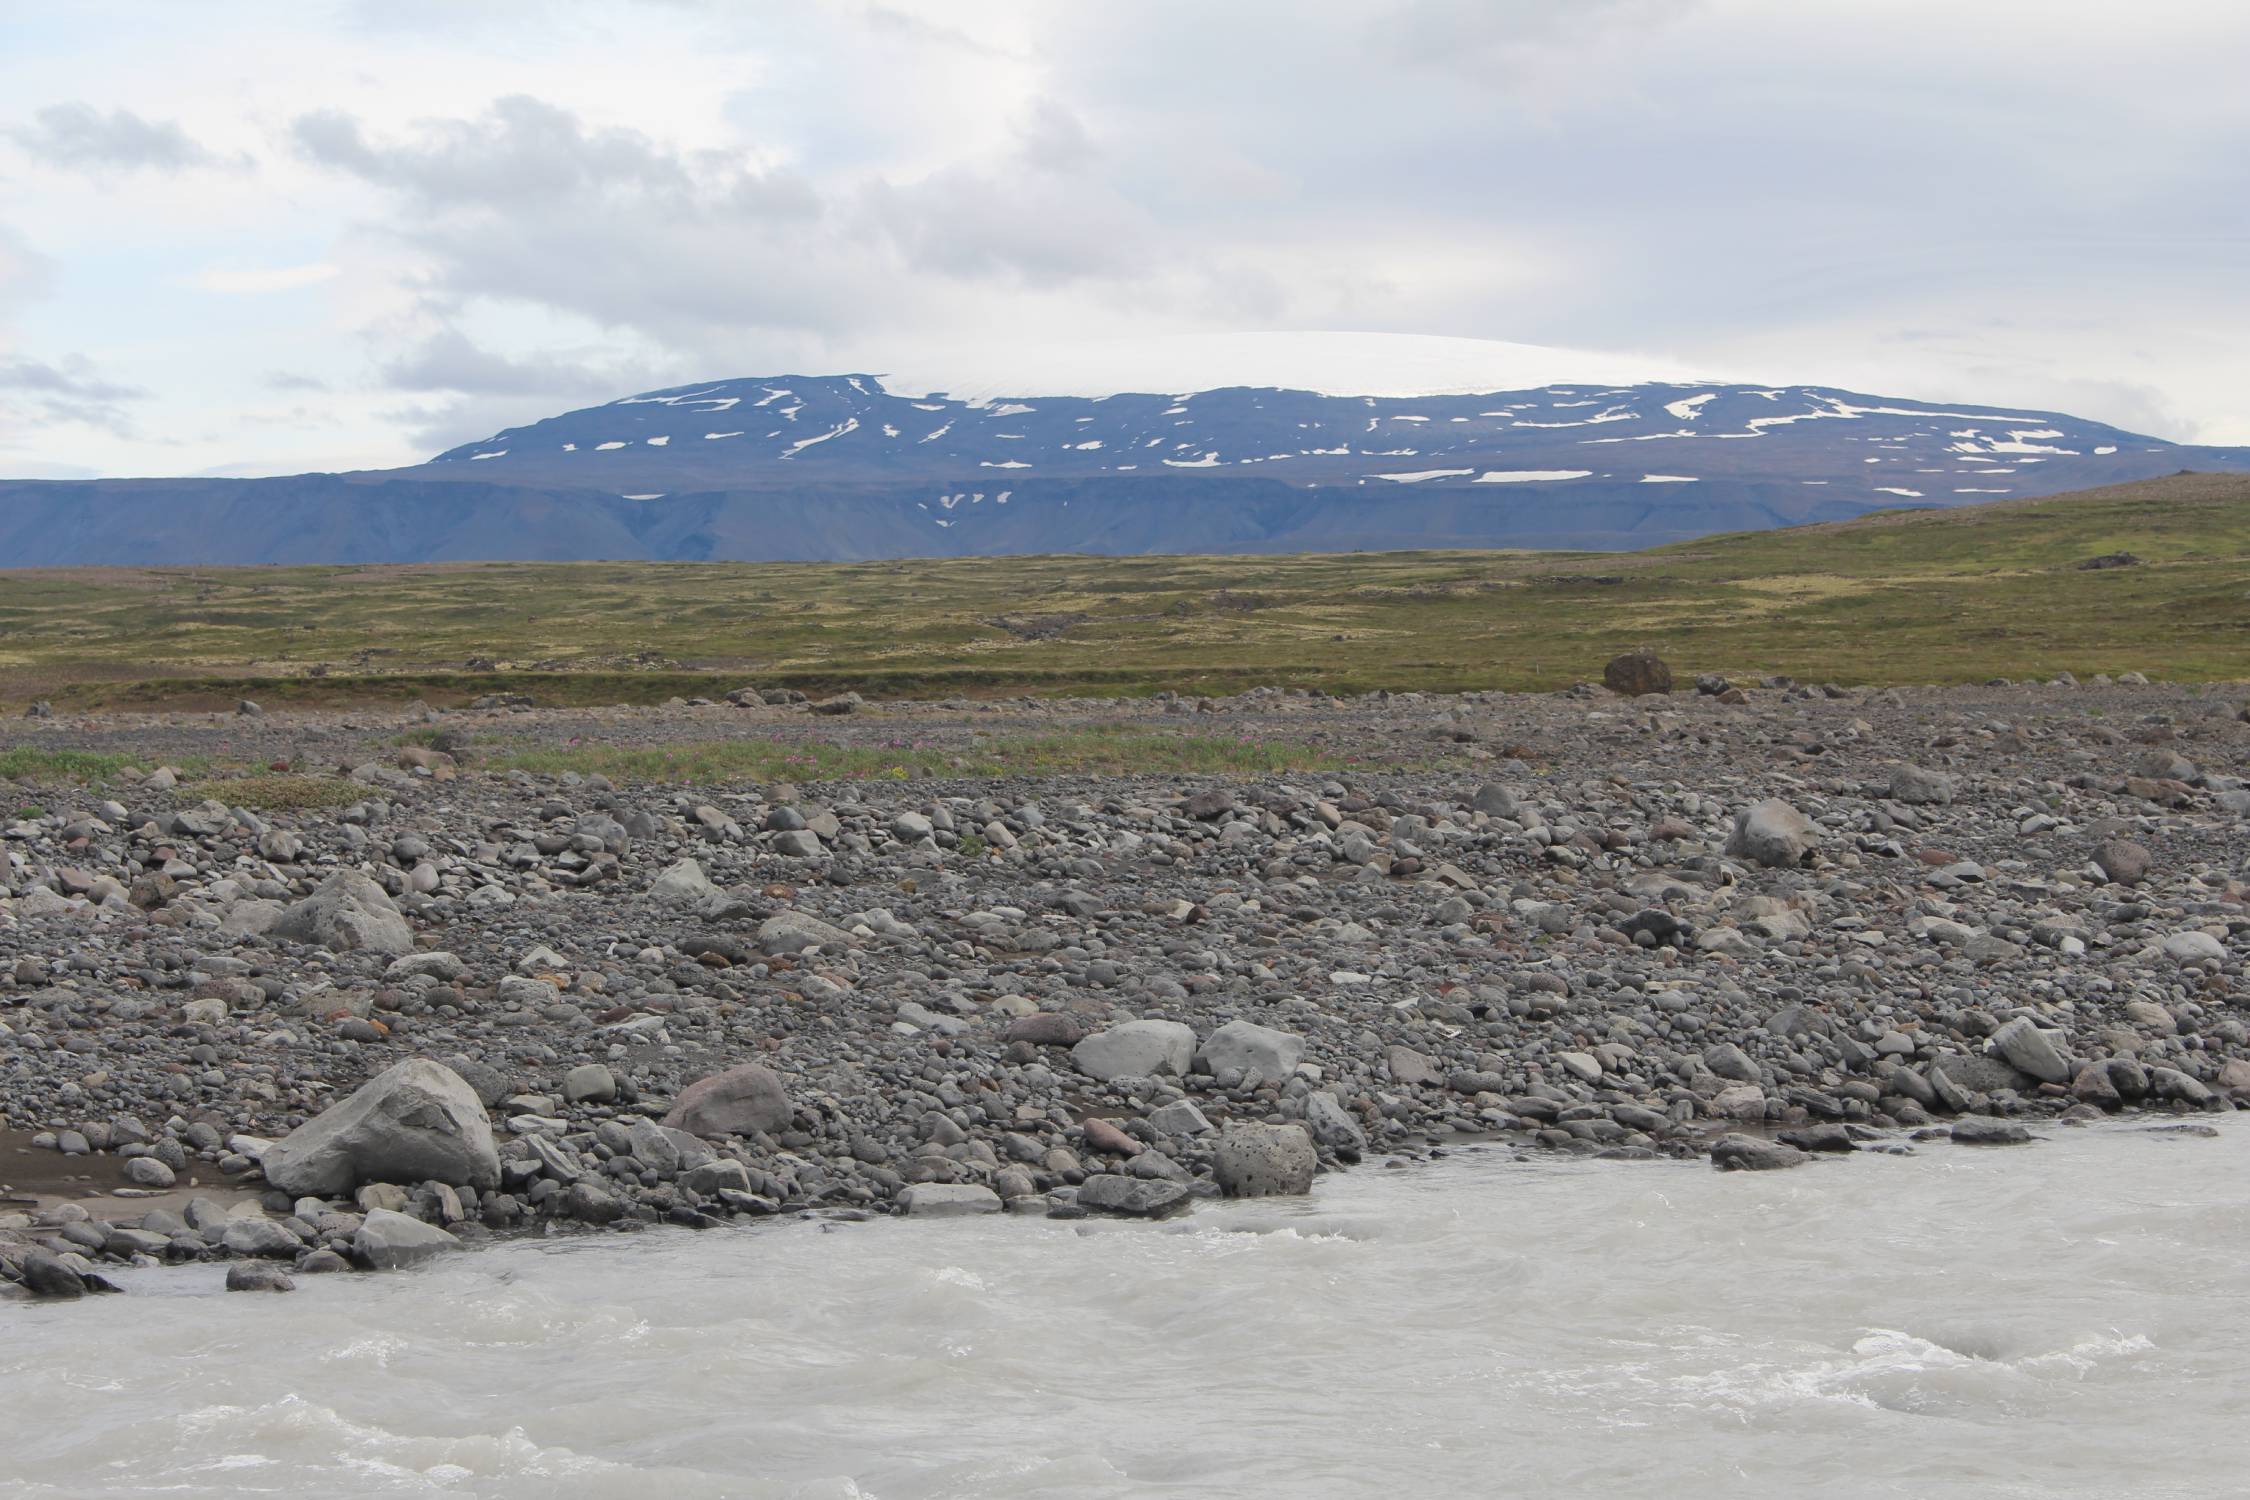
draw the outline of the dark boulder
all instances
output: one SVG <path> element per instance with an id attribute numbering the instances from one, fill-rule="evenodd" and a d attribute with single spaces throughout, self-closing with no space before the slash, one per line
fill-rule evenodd
<path id="1" fill-rule="evenodd" d="M 1668 665 L 1652 651 L 1643 648 L 1614 658 L 1604 667 L 1603 683 L 1614 692 L 1629 696 L 1668 694 L 1672 689 L 1672 674 Z"/>

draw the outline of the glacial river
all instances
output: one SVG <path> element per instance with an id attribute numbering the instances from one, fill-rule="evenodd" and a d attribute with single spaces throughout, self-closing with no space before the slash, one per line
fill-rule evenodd
<path id="1" fill-rule="evenodd" d="M 2039 1145 L 1981 1150 L 1938 1144 L 1774 1174 L 1719 1174 L 1697 1164 L 1551 1163 L 1484 1146 L 1408 1171 L 1372 1167 L 1322 1181 L 1312 1200 L 1216 1206 L 1160 1226 L 1005 1220 L 779 1225 L 511 1243 L 399 1275 L 304 1278 L 293 1296 L 224 1295 L 207 1268 L 128 1274 L 128 1295 L 57 1306 L 0 1304 L 0 1494 L 30 1497 L 459 1496 L 702 1500 L 706 1497 L 1536 1497 L 2208 1497 L 2250 1494 L 2250 1121 L 2222 1120 L 2217 1140 L 2138 1125 L 2043 1130 Z"/>

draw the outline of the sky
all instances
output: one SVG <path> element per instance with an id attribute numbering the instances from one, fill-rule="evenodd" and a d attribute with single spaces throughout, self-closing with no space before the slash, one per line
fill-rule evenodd
<path id="1" fill-rule="evenodd" d="M 724 3 L 720 0 L 297 0 L 291 4 L 0 0 L 0 477 L 267 473 L 401 465 L 518 422 L 659 386 L 741 375 L 884 370 L 965 351 L 1165 334 L 1348 330 L 1496 339 L 1618 353 L 1735 378 L 2064 411 L 2183 442 L 2250 442 L 2250 6 L 2207 0 L 1227 0 Z"/>

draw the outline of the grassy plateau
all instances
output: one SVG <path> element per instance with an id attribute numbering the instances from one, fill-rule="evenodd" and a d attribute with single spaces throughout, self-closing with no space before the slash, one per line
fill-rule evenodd
<path id="1" fill-rule="evenodd" d="M 1233 691 L 1259 684 L 1338 690 L 1551 689 L 1593 676 L 1615 652 L 1649 644 L 1687 671 L 1772 672 L 1849 684 L 1930 683 L 2136 670 L 2184 681 L 2250 678 L 2250 476 L 2183 475 L 2047 500 L 1877 514 L 1850 523 L 1718 536 L 1637 553 L 1414 552 L 1260 557 L 1037 557 L 830 564 L 538 564 L 0 571 L 0 710 L 47 698 L 59 708 L 224 708 L 246 695 L 272 706 L 461 700 L 491 691 L 531 692 L 542 704 L 648 702 L 751 685 L 922 697 Z M 2088 569 L 2082 562 L 2122 551 L 2131 565 Z"/>

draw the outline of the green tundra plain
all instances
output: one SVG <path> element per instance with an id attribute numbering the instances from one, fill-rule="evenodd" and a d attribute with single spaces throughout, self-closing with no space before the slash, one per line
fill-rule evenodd
<path id="1" fill-rule="evenodd" d="M 1262 684 L 1330 690 L 1554 689 L 1595 677 L 1611 654 L 1650 645 L 1685 672 L 1772 673 L 1845 684 L 1948 683 L 2137 670 L 2176 681 L 2250 679 L 2250 476 L 2184 475 L 2077 495 L 1938 511 L 1890 511 L 1839 524 L 1717 536 L 1636 553 L 1413 552 L 1255 557 L 1023 557 L 824 564 L 523 563 L 235 568 L 162 567 L 0 571 L 0 707 L 223 709 L 245 695 L 272 706 L 461 700 L 511 690 L 553 705 L 649 702 L 752 685 L 918 698 L 1231 692 Z M 2083 566 L 2122 552 L 2126 565 Z"/>

